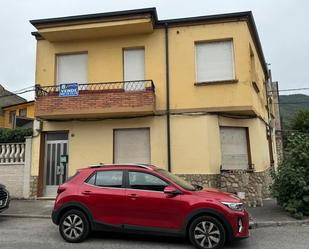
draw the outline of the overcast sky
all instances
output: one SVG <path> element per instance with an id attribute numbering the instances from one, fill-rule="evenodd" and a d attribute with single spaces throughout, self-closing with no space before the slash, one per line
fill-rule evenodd
<path id="1" fill-rule="evenodd" d="M 273 80 L 279 81 L 280 89 L 309 87 L 309 80 L 308 76 L 309 68 L 309 23 L 308 18 L 309 0 L 211 0 L 104 0 L 0 0 L 0 83 L 12 91 L 27 87 L 34 84 L 35 68 L 35 48 L 36 42 L 30 33 L 35 30 L 28 20 L 36 19 L 105 12 L 150 7 L 156 7 L 159 19 L 178 18 L 214 14 L 252 10 L 258 30 L 266 60 L 271 65 Z M 28 94 L 23 96 L 29 99 L 33 96 Z M 308 94 L 309 91 L 298 92 Z"/>

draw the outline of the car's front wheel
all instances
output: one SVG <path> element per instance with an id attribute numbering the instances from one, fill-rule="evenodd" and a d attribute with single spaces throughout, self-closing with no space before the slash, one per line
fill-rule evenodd
<path id="1" fill-rule="evenodd" d="M 77 243 L 82 241 L 86 239 L 89 233 L 90 228 L 89 227 L 89 223 L 87 218 L 84 213 L 79 210 L 71 210 L 67 212 L 61 217 L 59 225 L 59 229 L 60 233 L 64 240 L 65 240 L 72 243 Z"/>
<path id="2" fill-rule="evenodd" d="M 196 218 L 191 224 L 189 228 L 189 237 L 191 242 L 196 248 L 201 249 L 218 249 L 222 248 L 225 242 L 225 238 L 226 238 L 224 227 L 222 225 L 220 221 L 213 217 L 209 216 L 203 216 Z"/>

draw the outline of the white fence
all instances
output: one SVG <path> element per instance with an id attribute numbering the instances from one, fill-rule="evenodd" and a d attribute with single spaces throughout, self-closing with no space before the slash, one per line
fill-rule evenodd
<path id="1" fill-rule="evenodd" d="M 30 178 L 31 156 L 31 149 L 32 141 L 31 137 L 27 138 L 25 143 L 0 143 L 0 183 L 6 185 L 7 189 L 9 190 L 10 194 L 13 198 L 29 198 L 30 192 Z"/>
<path id="2" fill-rule="evenodd" d="M 0 144 L 0 164 L 19 164 L 24 163 L 25 159 L 25 143 L 7 143 L 3 144 L 4 143 Z"/>

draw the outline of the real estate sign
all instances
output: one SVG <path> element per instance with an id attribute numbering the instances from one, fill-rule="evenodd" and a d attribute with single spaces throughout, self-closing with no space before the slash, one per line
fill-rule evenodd
<path id="1" fill-rule="evenodd" d="M 69 83 L 67 84 L 60 84 L 60 88 L 59 95 L 61 97 L 78 96 L 78 83 Z"/>

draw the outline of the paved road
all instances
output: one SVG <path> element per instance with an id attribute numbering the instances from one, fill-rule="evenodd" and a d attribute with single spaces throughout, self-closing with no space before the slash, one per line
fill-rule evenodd
<path id="1" fill-rule="evenodd" d="M 10 218 L 6 217 L 0 217 L 0 249 L 36 249 L 40 248 L 47 249 L 54 249 L 59 248 L 63 249 L 80 248 L 95 249 L 99 248 L 118 249 L 194 249 L 186 240 L 174 238 L 150 237 L 132 235 L 112 234 L 97 233 L 92 236 L 86 241 L 80 244 L 70 244 L 63 241 L 58 232 L 57 227 L 53 225 L 49 219 Z M 239 249 L 243 248 L 250 249 L 289 249 L 293 248 L 302 249 L 309 249 L 309 226 L 291 226 L 268 228 L 263 228 L 252 230 L 250 239 L 234 242 L 226 245 L 225 249 Z"/>

